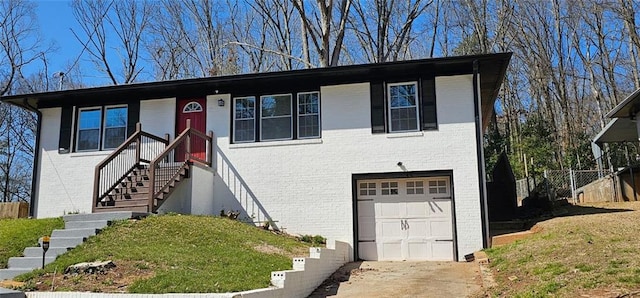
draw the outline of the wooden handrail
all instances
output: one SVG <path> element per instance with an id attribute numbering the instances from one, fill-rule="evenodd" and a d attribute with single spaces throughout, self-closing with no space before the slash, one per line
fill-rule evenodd
<path id="1" fill-rule="evenodd" d="M 93 203 L 93 209 L 97 206 L 99 201 L 103 198 L 110 192 L 117 187 L 118 183 L 123 179 L 143 161 L 147 162 L 149 161 L 142 157 L 142 138 L 144 137 L 160 143 L 165 146 L 169 143 L 169 139 L 164 139 L 146 132 L 142 131 L 141 123 L 136 123 L 136 131 L 102 161 L 96 165 L 94 176 Z M 108 171 L 112 181 L 110 186 L 101 191 L 102 171 L 104 169 L 117 158 L 134 143 L 136 144 L 135 149 L 135 156 L 133 162 L 123 165 L 118 169 Z"/>
<path id="2" fill-rule="evenodd" d="M 207 135 L 191 127 L 190 119 L 187 119 L 187 128 L 174 139 L 165 149 L 165 150 L 156 157 L 150 162 L 149 187 L 149 206 L 154 207 L 154 199 L 158 197 L 168 186 L 172 180 L 176 178 L 179 173 L 186 164 L 193 162 L 201 163 L 207 166 L 212 166 L 212 155 L 211 153 L 213 146 L 212 147 L 213 133 L 210 131 Z M 160 167 L 160 163 L 167 160 L 171 160 L 171 157 L 176 157 L 176 149 L 183 144 L 185 145 L 184 159 L 181 164 L 177 162 L 172 168 L 175 169 L 175 173 L 171 173 L 165 177 L 164 181 L 158 181 L 157 171 Z M 205 156 L 205 161 L 192 155 L 191 148 L 191 138 L 193 135 L 202 139 L 207 143 L 205 147 L 208 153 Z M 157 182 L 162 183 L 157 189 L 156 185 Z"/>

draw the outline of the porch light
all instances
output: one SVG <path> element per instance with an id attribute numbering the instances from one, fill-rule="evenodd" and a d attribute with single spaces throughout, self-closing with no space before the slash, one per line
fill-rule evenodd
<path id="1" fill-rule="evenodd" d="M 218 105 L 219 107 L 223 107 L 225 104 L 225 103 L 224 99 L 218 99 Z"/>

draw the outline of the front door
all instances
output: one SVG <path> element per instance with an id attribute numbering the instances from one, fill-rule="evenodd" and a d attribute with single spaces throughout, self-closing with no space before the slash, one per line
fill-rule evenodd
<path id="1" fill-rule="evenodd" d="M 187 127 L 187 120 L 190 120 L 192 128 L 206 134 L 206 100 L 203 96 L 202 98 L 191 98 L 179 99 L 177 103 L 177 110 L 178 114 L 177 119 L 176 136 L 183 132 Z M 192 156 L 201 160 L 206 160 L 206 143 L 204 139 L 192 136 L 190 146 Z M 185 147 L 178 147 L 177 152 L 176 161 L 183 161 L 185 154 Z"/>

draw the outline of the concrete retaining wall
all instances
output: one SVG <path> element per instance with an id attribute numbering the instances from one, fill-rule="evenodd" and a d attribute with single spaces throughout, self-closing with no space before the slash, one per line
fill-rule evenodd
<path id="1" fill-rule="evenodd" d="M 240 298 L 271 298 L 306 297 L 310 294 L 327 278 L 341 266 L 349 261 L 349 255 L 350 247 L 348 243 L 337 241 L 327 243 L 327 248 L 310 248 L 310 256 L 306 258 L 293 258 L 293 270 L 271 272 L 271 286 L 273 287 L 233 293 L 206 293 L 184 294 L 130 294 L 75 292 L 27 292 L 26 297 L 31 298 L 128 298 Z"/>

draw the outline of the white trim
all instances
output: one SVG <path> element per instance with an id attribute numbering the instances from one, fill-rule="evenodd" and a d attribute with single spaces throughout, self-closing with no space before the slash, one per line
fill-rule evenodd
<path id="1" fill-rule="evenodd" d="M 259 123 L 260 133 L 259 140 L 266 142 L 286 140 L 293 140 L 293 93 L 285 93 L 283 94 L 272 94 L 264 95 L 260 96 L 260 116 Z M 290 121 L 290 138 L 268 139 L 264 140 L 263 137 L 262 120 L 265 119 L 286 118 L 284 117 L 289 117 Z M 265 118 L 262 113 L 263 98 L 268 97 L 276 97 L 279 96 L 289 96 L 290 104 L 290 110 L 288 116 L 270 116 Z"/>
<path id="2" fill-rule="evenodd" d="M 419 109 L 420 95 L 418 88 L 419 86 L 417 81 L 407 81 L 409 82 L 387 83 L 386 90 L 387 111 L 388 117 L 386 120 L 388 125 L 388 132 L 392 133 L 401 132 L 409 132 L 420 131 L 421 127 L 420 122 L 420 113 Z M 391 113 L 392 108 L 391 105 L 390 91 L 391 87 L 398 86 L 405 86 L 408 85 L 415 85 L 415 102 L 414 109 L 416 113 L 416 129 L 412 130 L 393 130 L 392 123 L 393 121 Z M 399 107 L 402 108 L 409 108 L 413 106 L 406 106 L 408 107 Z"/>
<path id="3" fill-rule="evenodd" d="M 71 150 L 69 151 L 78 152 L 100 151 L 101 145 L 101 131 L 103 119 L 103 106 L 94 106 L 92 107 L 86 107 L 78 108 L 76 117 L 73 117 L 78 119 L 77 122 L 77 126 L 75 130 L 76 132 L 75 138 L 75 142 L 71 148 L 76 150 Z M 98 147 L 89 149 L 81 149 L 83 150 L 78 149 L 79 138 L 80 124 L 80 118 L 82 112 L 88 110 L 96 110 L 100 111 L 100 121 L 98 129 L 99 130 L 98 141 Z"/>
<path id="4" fill-rule="evenodd" d="M 296 94 L 296 111 L 299 111 L 296 113 L 297 117 L 297 135 L 298 139 L 310 139 L 321 138 L 322 133 L 321 118 L 321 100 L 319 91 L 310 91 L 308 92 L 300 92 Z M 301 114 L 299 113 L 300 99 L 300 95 L 312 94 L 316 92 L 318 98 L 317 102 L 318 108 L 318 112 L 314 114 L 304 114 L 301 116 L 310 116 L 317 115 L 318 119 L 318 136 L 314 136 L 300 137 L 300 120 Z"/>
<path id="5" fill-rule="evenodd" d="M 183 106 L 182 113 L 189 113 L 202 112 L 203 110 L 203 108 L 201 104 L 196 101 L 190 101 L 192 102 L 188 102 L 184 107 Z M 193 104 L 197 105 L 195 106 L 197 107 L 193 110 L 186 111 L 188 110 L 185 109 Z"/>
<path id="6" fill-rule="evenodd" d="M 247 142 L 232 144 L 228 145 L 230 149 L 266 147 L 289 146 L 304 145 L 321 144 L 323 143 L 322 139 L 316 138 L 311 139 L 301 139 L 285 140 L 277 142 L 266 141 L 262 142 Z"/>
<path id="7" fill-rule="evenodd" d="M 108 105 L 102 107 L 103 112 L 101 125 L 102 127 L 102 132 L 100 136 L 100 145 L 101 151 L 107 150 L 111 150 L 116 149 L 119 145 L 113 148 L 106 148 L 104 144 L 107 126 L 106 128 L 107 110 L 117 108 L 126 108 L 125 123 L 124 127 L 125 131 L 123 142 L 127 140 L 128 118 L 128 104 L 121 104 L 119 105 Z M 119 128 L 122 126 L 114 126 L 113 128 Z"/>
<path id="8" fill-rule="evenodd" d="M 255 142 L 255 128 L 257 101 L 255 96 L 246 96 L 244 97 L 234 97 L 232 100 L 233 107 L 232 108 L 232 134 L 233 142 L 236 143 L 246 143 Z M 251 119 L 254 121 L 253 130 L 254 128 L 253 138 L 250 140 L 237 141 L 236 138 L 236 121 L 239 120 L 248 120 Z M 236 119 L 236 101 L 240 99 L 253 99 L 253 116 L 252 118 L 248 118 Z"/>
<path id="9" fill-rule="evenodd" d="M 392 138 L 403 138 L 416 137 L 420 137 L 424 136 L 424 132 L 422 131 L 409 131 L 405 132 L 396 132 L 385 134 L 386 138 L 394 139 Z"/>

